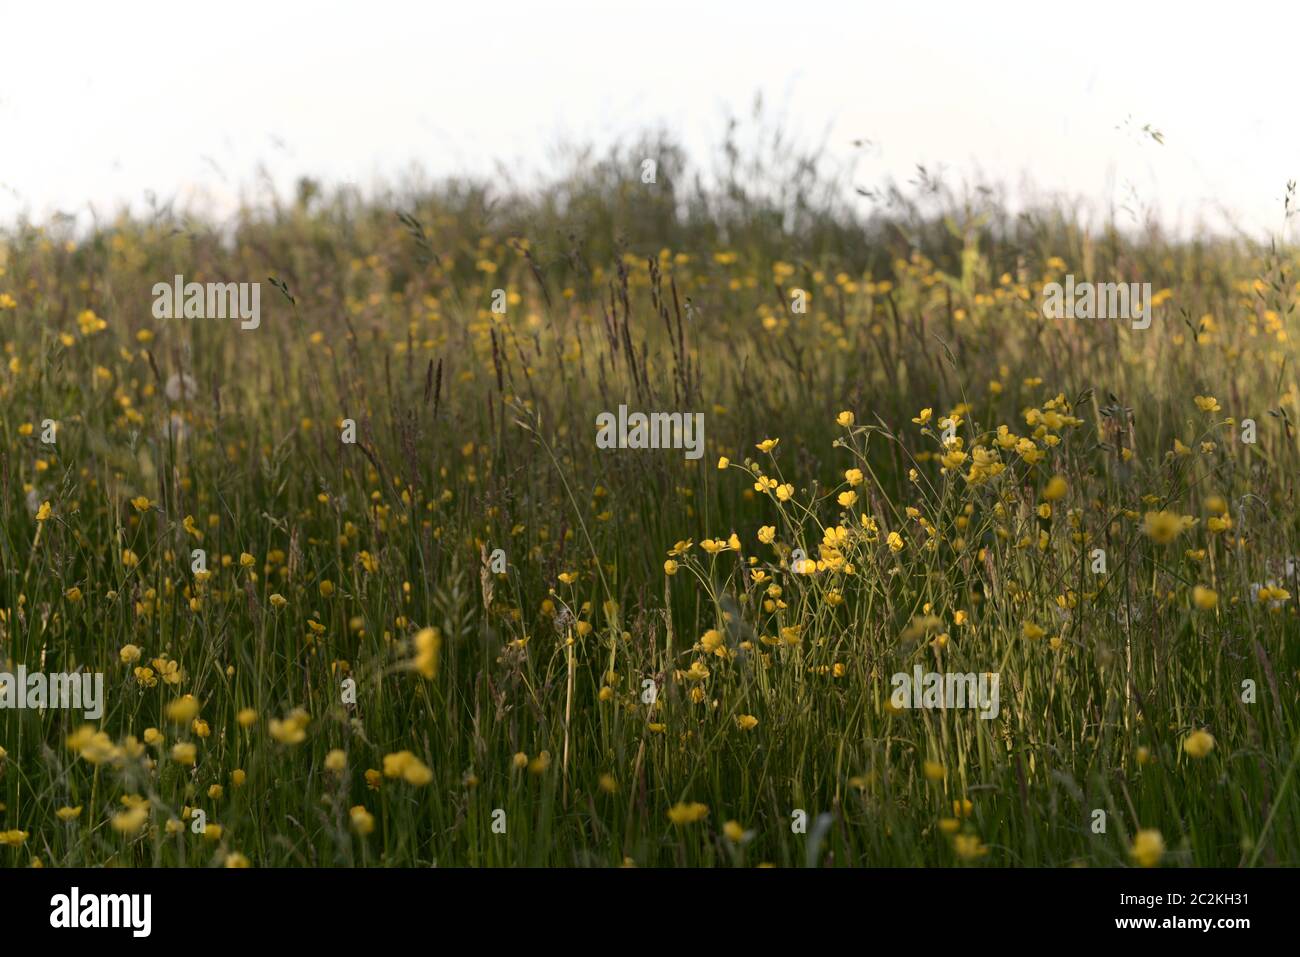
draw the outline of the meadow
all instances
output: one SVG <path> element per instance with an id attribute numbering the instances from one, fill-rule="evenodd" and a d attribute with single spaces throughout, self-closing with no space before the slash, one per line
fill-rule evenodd
<path id="1" fill-rule="evenodd" d="M 85 234 L 58 220 L 7 227 L 0 242 L 0 671 L 103 673 L 103 716 L 65 708 L 0 708 L 0 862 L 7 866 L 1280 866 L 1300 861 L 1297 443 L 1297 252 L 1237 238 L 1172 239 L 1154 228 L 1086 227 L 1066 209 L 1011 216 L 992 195 L 890 195 L 867 217 L 840 197 L 851 191 L 778 143 L 760 163 L 725 151 L 717 177 L 695 180 L 673 144 L 657 139 L 581 164 L 535 191 L 468 182 L 363 198 L 303 181 L 296 196 L 244 210 L 228 229 L 169 209 L 107 219 Z M 1152 283 L 1153 324 L 1044 317 L 1044 285 L 1065 279 Z M 154 317 L 152 287 L 179 275 L 197 282 L 261 282 L 261 322 Z M 704 450 L 598 447 L 597 417 L 620 409 L 702 414 Z M 999 677 L 997 716 L 962 707 L 898 707 L 890 680 L 917 670 Z M 641 156 L 657 157 L 656 182 L 644 182 Z"/>

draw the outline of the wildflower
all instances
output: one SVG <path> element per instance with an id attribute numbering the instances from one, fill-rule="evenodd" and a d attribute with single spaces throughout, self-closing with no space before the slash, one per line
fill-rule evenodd
<path id="1" fill-rule="evenodd" d="M 442 640 L 440 631 L 432 627 L 426 627 L 417 632 L 414 638 L 416 653 L 411 666 L 427 679 L 434 679 L 438 674 L 440 650 Z"/>
<path id="2" fill-rule="evenodd" d="M 268 730 L 272 738 L 281 744 L 294 745 L 302 743 L 306 737 L 306 729 L 310 719 L 307 713 L 302 708 L 295 708 L 284 720 L 271 719 L 268 725 Z"/>
<path id="3" fill-rule="evenodd" d="M 1186 737 L 1183 742 L 1183 750 L 1191 757 L 1197 759 L 1203 759 L 1215 748 L 1215 738 L 1207 731 L 1202 729 L 1193 732 Z"/>
<path id="4" fill-rule="evenodd" d="M 988 853 L 988 849 L 976 835 L 962 835 L 953 836 L 953 848 L 956 855 L 964 861 L 974 860 Z"/>
<path id="5" fill-rule="evenodd" d="M 49 501 L 45 501 L 39 506 L 35 517 L 37 522 L 43 522 L 49 519 L 52 515 L 52 508 Z"/>
<path id="6" fill-rule="evenodd" d="M 836 419 L 837 424 L 842 427 L 851 427 L 855 421 L 855 416 L 853 412 L 845 410 L 839 413 Z"/>
<path id="7" fill-rule="evenodd" d="M 741 731 L 747 731 L 751 730 L 758 725 L 759 721 L 755 716 L 748 714 L 743 714 L 737 717 L 737 724 Z"/>
<path id="8" fill-rule="evenodd" d="M 678 570 L 678 563 L 672 559 L 667 559 L 664 563 L 663 567 L 664 571 L 667 576 L 672 576 L 676 574 Z"/>
<path id="9" fill-rule="evenodd" d="M 187 694 L 170 702 L 164 710 L 169 720 L 178 724 L 187 724 L 195 718 L 199 709 L 198 701 L 191 695 Z"/>
<path id="10" fill-rule="evenodd" d="M 1130 855 L 1139 866 L 1146 868 L 1156 867 L 1165 853 L 1165 844 L 1161 833 L 1155 829 L 1141 829 L 1136 833 Z"/>
<path id="11" fill-rule="evenodd" d="M 191 766 L 195 764 L 197 752 L 196 746 L 192 743 L 188 742 L 178 742 L 173 747 L 171 751 L 172 760 L 179 764 Z"/>
<path id="12" fill-rule="evenodd" d="M 1208 588 L 1198 584 L 1193 589 L 1193 601 L 1196 607 L 1201 610 L 1212 610 L 1218 603 L 1218 596 L 1216 592 Z"/>
<path id="13" fill-rule="evenodd" d="M 700 821 L 709 814 L 707 805 L 697 802 L 679 802 L 667 811 L 668 819 L 676 826 L 682 826 Z"/>
<path id="14" fill-rule="evenodd" d="M 1158 512 L 1147 512 L 1144 517 L 1144 529 L 1147 535 L 1155 542 L 1162 545 L 1168 544 L 1175 540 L 1183 529 L 1182 517 L 1175 513 L 1163 510 Z"/>
<path id="15" fill-rule="evenodd" d="M 375 824 L 374 816 L 362 805 L 356 805 L 349 810 L 349 816 L 352 828 L 358 835 L 365 836 L 373 832 Z"/>

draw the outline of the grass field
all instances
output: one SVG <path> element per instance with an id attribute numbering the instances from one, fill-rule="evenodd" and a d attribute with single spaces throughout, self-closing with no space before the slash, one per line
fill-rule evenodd
<path id="1" fill-rule="evenodd" d="M 731 171 L 715 189 L 687 188 L 680 154 L 661 142 L 589 166 L 528 197 L 463 184 L 420 195 L 363 200 L 304 187 L 293 201 L 246 212 L 230 232 L 166 211 L 74 235 L 57 221 L 0 235 L 0 671 L 103 673 L 105 702 L 97 721 L 74 709 L 0 709 L 0 862 L 7 866 L 619 866 L 1252 866 L 1300 861 L 1300 676 L 1294 555 L 1300 557 L 1296 252 L 1233 241 L 1174 242 L 1156 232 L 1086 231 L 1065 214 L 1012 218 L 993 207 L 951 202 L 945 216 L 902 202 L 863 222 L 833 202 L 834 188 L 803 168 Z M 1152 283 L 1154 322 L 1043 318 L 1043 285 L 1065 278 Z M 261 322 L 152 317 L 155 283 L 261 282 Z M 703 457 L 675 449 L 598 448 L 597 416 L 629 411 L 703 413 Z M 999 711 L 896 707 L 891 677 L 922 671 L 998 675 Z M 778 201 L 742 186 L 765 176 L 779 183 Z M 659 157 L 656 183 L 644 183 L 640 155 Z"/>

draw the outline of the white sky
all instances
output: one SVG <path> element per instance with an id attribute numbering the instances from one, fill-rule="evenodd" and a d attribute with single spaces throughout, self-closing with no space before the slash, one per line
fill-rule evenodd
<path id="1" fill-rule="evenodd" d="M 853 182 L 871 188 L 890 175 L 906 182 L 918 162 L 958 180 L 977 171 L 990 180 L 1085 198 L 1101 211 L 1135 196 L 1177 230 L 1233 222 L 1257 236 L 1281 234 L 1285 182 L 1300 178 L 1300 126 L 1294 113 L 1300 63 L 1286 3 L 956 2 L 677 2 L 388 2 L 59 3 L 0 0 L 0 224 L 53 211 L 110 214 L 123 202 L 143 210 L 146 191 L 228 211 L 241 195 L 256 199 L 259 167 L 286 192 L 299 174 L 365 186 L 419 167 L 431 175 L 491 172 L 499 160 L 519 179 L 552 168 L 555 145 L 566 140 L 606 143 L 647 126 L 666 125 L 699 157 L 719 141 L 727 108 L 744 116 L 760 90 L 792 131 L 847 158 L 855 138 L 874 142 Z M 1163 147 L 1133 132 L 1148 122 L 1165 135 Z"/>

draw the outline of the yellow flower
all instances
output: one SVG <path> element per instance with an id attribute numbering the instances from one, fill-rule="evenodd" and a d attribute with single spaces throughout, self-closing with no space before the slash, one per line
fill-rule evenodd
<path id="1" fill-rule="evenodd" d="M 733 843 L 739 843 L 743 840 L 745 832 L 743 827 L 738 821 L 730 820 L 723 825 L 723 833 L 726 838 Z"/>
<path id="2" fill-rule="evenodd" d="M 718 470 L 724 470 L 728 468 L 730 464 L 730 460 L 725 456 L 721 456 L 718 461 L 717 466 Z"/>
<path id="3" fill-rule="evenodd" d="M 862 483 L 864 479 L 864 474 L 859 468 L 850 468 L 844 472 L 844 479 L 852 486 L 856 486 Z"/>
<path id="4" fill-rule="evenodd" d="M 1215 738 L 1207 731 L 1203 729 L 1192 732 L 1183 740 L 1183 750 L 1191 757 L 1197 759 L 1203 759 L 1215 748 Z"/>
<path id="5" fill-rule="evenodd" d="M 358 835 L 365 836 L 373 832 L 375 824 L 374 816 L 361 804 L 350 808 L 349 815 L 352 828 Z"/>
<path id="6" fill-rule="evenodd" d="M 306 737 L 306 729 L 310 720 L 308 715 L 302 708 L 296 708 L 283 720 L 271 719 L 268 725 L 268 730 L 272 738 L 281 744 L 296 745 L 302 743 Z"/>
<path id="7" fill-rule="evenodd" d="M 52 514 L 52 508 L 49 501 L 44 501 L 40 506 L 35 516 L 37 522 L 43 522 L 49 519 Z"/>
<path id="8" fill-rule="evenodd" d="M 564 572 L 557 575 L 560 581 L 565 584 L 572 584 L 577 580 L 578 576 L 576 573 L 570 572 Z"/>
<path id="9" fill-rule="evenodd" d="M 757 536 L 759 541 L 764 544 L 771 544 L 775 540 L 776 530 L 774 526 L 761 526 L 758 531 Z"/>
<path id="10" fill-rule="evenodd" d="M 849 427 L 853 425 L 855 421 L 855 416 L 853 412 L 845 410 L 839 413 L 836 419 L 837 424 L 842 427 Z"/>
<path id="11" fill-rule="evenodd" d="M 930 408 L 923 408 L 920 413 L 919 416 L 912 419 L 913 424 L 923 425 L 929 422 L 934 411 Z"/>
<path id="12" fill-rule="evenodd" d="M 178 742 L 173 747 L 171 751 L 172 760 L 180 764 L 192 766 L 195 764 L 197 753 L 196 747 L 193 743 L 187 742 Z"/>
<path id="13" fill-rule="evenodd" d="M 398 752 L 385 755 L 383 759 L 383 773 L 385 777 L 394 778 L 402 778 L 412 785 L 421 786 L 428 784 L 433 778 L 432 771 L 425 765 L 408 749 Z"/>
<path id="14" fill-rule="evenodd" d="M 170 721 L 179 724 L 187 724 L 197 716 L 199 709 L 198 701 L 191 695 L 187 694 L 168 703 L 165 709 L 166 715 Z"/>
<path id="15" fill-rule="evenodd" d="M 80 588 L 76 586 L 73 586 L 65 591 L 65 597 L 71 602 L 75 603 L 81 601 L 83 596 Z"/>
<path id="16" fill-rule="evenodd" d="M 239 852 L 232 852 L 227 854 L 224 863 L 224 867 L 228 869 L 246 869 L 250 867 L 250 861 L 246 856 Z"/>
<path id="17" fill-rule="evenodd" d="M 121 560 L 123 565 L 127 568 L 135 568 L 139 563 L 139 559 L 135 552 L 130 549 L 124 549 L 121 554 Z"/>
<path id="18" fill-rule="evenodd" d="M 255 557 L 249 553 L 245 552 L 241 552 L 239 559 L 239 563 L 241 567 L 250 567 L 254 565 L 256 561 Z"/>
<path id="19" fill-rule="evenodd" d="M 517 752 L 512 759 L 512 764 L 515 769 L 521 770 L 528 765 L 528 757 L 526 753 L 522 752 Z"/>
<path id="20" fill-rule="evenodd" d="M 120 649 L 119 654 L 120 660 L 126 664 L 133 664 L 141 659 L 142 653 L 142 649 L 133 644 L 126 644 Z"/>
<path id="21" fill-rule="evenodd" d="M 978 836 L 972 835 L 959 835 L 953 836 L 953 848 L 956 855 L 963 860 L 973 860 L 988 854 L 988 849 L 982 842 Z"/>
<path id="22" fill-rule="evenodd" d="M 744 731 L 749 731 L 758 725 L 759 721 L 755 716 L 748 714 L 744 714 L 737 717 L 737 724 L 740 729 Z"/>
<path id="23" fill-rule="evenodd" d="M 674 559 L 669 559 L 664 562 L 663 568 L 666 576 L 672 576 L 676 574 L 678 570 L 678 564 Z"/>
<path id="24" fill-rule="evenodd" d="M 923 761 L 923 772 L 925 777 L 932 782 L 938 782 L 943 780 L 946 775 L 946 769 L 942 764 L 929 760 Z"/>
<path id="25" fill-rule="evenodd" d="M 231 772 L 231 782 L 236 787 L 241 787 L 246 783 L 247 777 L 246 772 L 242 769 L 237 768 Z"/>
<path id="26" fill-rule="evenodd" d="M 75 807 L 64 806 L 59 808 L 55 813 L 58 818 L 63 821 L 71 821 L 79 818 L 82 812 L 82 806 L 79 805 Z"/>
<path id="27" fill-rule="evenodd" d="M 269 603 L 275 608 L 279 609 L 285 607 L 288 603 L 287 599 L 279 593 L 274 593 L 269 596 Z"/>
<path id="28" fill-rule="evenodd" d="M 1049 502 L 1056 501 L 1063 497 L 1066 493 L 1068 488 L 1067 483 L 1064 477 L 1060 475 L 1055 475 L 1049 481 L 1042 494 L 1043 500 Z"/>
<path id="29" fill-rule="evenodd" d="M 335 587 L 331 581 L 327 580 L 322 580 L 319 584 L 318 589 L 322 598 L 330 598 L 334 593 Z"/>
<path id="30" fill-rule="evenodd" d="M 255 709 L 246 707 L 240 710 L 237 715 L 236 719 L 240 726 L 246 728 L 250 727 L 258 721 L 258 715 Z"/>
<path id="31" fill-rule="evenodd" d="M 1196 607 L 1201 610 L 1210 610 L 1216 607 L 1218 600 L 1218 596 L 1216 592 L 1206 587 L 1200 585 L 1196 585 L 1193 590 L 1193 601 Z"/>
<path id="32" fill-rule="evenodd" d="M 667 811 L 668 819 L 676 826 L 682 826 L 700 821 L 709 814 L 707 805 L 697 802 L 679 802 Z"/>
<path id="33" fill-rule="evenodd" d="M 1031 622 L 1025 622 L 1022 626 L 1022 636 L 1029 640 L 1038 640 L 1044 637 L 1046 633 L 1044 629 Z"/>
<path id="34" fill-rule="evenodd" d="M 135 508 L 137 512 L 145 512 L 150 506 L 150 500 L 145 496 L 139 496 L 130 500 L 131 504 Z"/>
<path id="35" fill-rule="evenodd" d="M 1197 407 L 1203 412 L 1212 413 L 1221 411 L 1221 407 L 1215 397 L 1209 396 L 1195 395 L 1194 400 Z"/>
<path id="36" fill-rule="evenodd" d="M 779 438 L 776 439 L 768 438 L 757 444 L 756 448 L 760 451 L 766 453 L 771 452 L 779 442 Z"/>
<path id="37" fill-rule="evenodd" d="M 1155 829 L 1141 829 L 1136 833 L 1130 855 L 1139 866 L 1146 868 L 1154 867 L 1158 865 L 1165 851 L 1165 844 L 1161 833 Z"/>
<path id="38" fill-rule="evenodd" d="M 340 773 L 346 768 L 347 760 L 346 753 L 340 749 L 333 749 L 326 754 L 324 765 L 327 770 L 334 773 Z"/>
<path id="39" fill-rule="evenodd" d="M 891 531 L 887 537 L 886 542 L 891 551 L 896 553 L 902 550 L 905 546 L 904 539 L 895 531 Z"/>
<path id="40" fill-rule="evenodd" d="M 1158 512 L 1147 512 L 1144 517 L 1144 528 L 1147 535 L 1155 542 L 1162 545 L 1170 543 L 1176 539 L 1183 529 L 1183 522 L 1182 517 L 1172 512 L 1163 510 Z"/>
<path id="41" fill-rule="evenodd" d="M 837 499 L 838 503 L 841 507 L 848 508 L 852 507 L 857 501 L 857 493 L 851 490 L 849 490 L 839 494 Z"/>
<path id="42" fill-rule="evenodd" d="M 416 653 L 412 665 L 425 679 L 432 679 L 437 676 L 439 665 L 441 642 L 441 633 L 437 628 L 427 627 L 418 631 L 414 638 Z"/>

